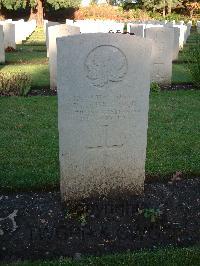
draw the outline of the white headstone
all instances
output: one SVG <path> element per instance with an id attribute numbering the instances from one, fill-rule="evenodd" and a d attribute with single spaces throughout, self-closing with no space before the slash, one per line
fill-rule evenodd
<path id="1" fill-rule="evenodd" d="M 140 24 L 130 24 L 132 25 L 128 25 L 128 31 L 129 33 L 134 35 L 137 36 L 144 37 L 144 35 L 145 25 L 143 24 L 138 25 Z"/>
<path id="2" fill-rule="evenodd" d="M 186 38 L 187 26 L 185 25 L 175 25 L 172 27 L 176 27 L 180 28 L 180 31 L 179 44 L 180 49 L 183 49 L 184 43 L 186 43 Z"/>
<path id="3" fill-rule="evenodd" d="M 196 25 L 197 27 L 197 32 L 200 33 L 200 21 L 197 21 Z"/>
<path id="4" fill-rule="evenodd" d="M 74 22 L 74 21 L 70 19 L 66 19 L 66 24 L 69 25 L 73 26 Z"/>
<path id="5" fill-rule="evenodd" d="M 15 34 L 15 24 L 11 23 L 9 23 L 5 22 L 4 24 L 3 22 L 4 38 L 4 45 L 5 49 L 9 47 L 14 48 L 12 49 L 16 49 Z"/>
<path id="6" fill-rule="evenodd" d="M 4 42 L 4 38 L 3 27 L 4 26 L 0 25 L 0 63 L 5 63 L 5 57 Z"/>
<path id="7" fill-rule="evenodd" d="M 46 33 L 46 39 L 47 53 L 47 57 L 49 57 L 49 37 L 48 28 L 52 26 L 61 25 L 60 23 L 56 22 L 49 21 L 45 24 L 46 26 L 45 25 Z"/>
<path id="8" fill-rule="evenodd" d="M 48 28 L 49 34 L 49 60 L 50 78 L 50 87 L 53 89 L 57 87 L 57 53 L 56 40 L 58 37 L 62 37 L 71 35 L 80 34 L 80 28 L 74 26 L 70 26 L 65 24 L 61 24 L 63 25 L 52 26 Z"/>
<path id="9" fill-rule="evenodd" d="M 173 53 L 173 60 L 176 60 L 178 57 L 180 46 L 179 47 L 180 32 L 180 28 L 176 27 L 171 28 L 174 30 L 174 38 Z"/>
<path id="10" fill-rule="evenodd" d="M 145 34 L 146 38 L 153 40 L 152 59 L 152 73 L 151 80 L 160 84 L 171 84 L 172 68 L 173 51 L 174 43 L 174 30 L 170 28 L 160 27 L 152 27 L 154 28 L 149 28 L 145 29 Z"/>
<path id="11" fill-rule="evenodd" d="M 64 200 L 78 200 L 82 198 L 93 196 L 131 193 L 138 194 L 143 192 L 144 187 L 148 118 L 150 75 L 151 41 L 129 35 L 115 34 L 103 34 L 81 34 L 57 39 L 58 59 L 58 95 L 60 163 L 61 171 L 61 192 Z"/>

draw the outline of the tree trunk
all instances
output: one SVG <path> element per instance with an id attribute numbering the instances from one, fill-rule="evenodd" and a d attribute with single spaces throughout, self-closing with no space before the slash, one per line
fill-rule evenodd
<path id="1" fill-rule="evenodd" d="M 172 7 L 172 0 L 169 0 L 168 5 L 168 15 L 171 15 Z"/>
<path id="2" fill-rule="evenodd" d="M 37 4 L 36 6 L 31 8 L 30 18 L 28 19 L 32 20 L 30 19 L 35 19 L 37 23 L 37 26 L 42 26 L 43 24 L 43 4 L 42 0 L 37 0 Z"/>
<path id="3" fill-rule="evenodd" d="M 163 17 L 164 19 L 166 15 L 165 8 L 166 7 L 163 7 Z"/>
<path id="4" fill-rule="evenodd" d="M 31 12 L 30 15 L 29 20 L 36 19 L 36 9 L 35 8 L 31 8 Z"/>
<path id="5" fill-rule="evenodd" d="M 42 26 L 43 24 L 43 5 L 42 0 L 37 0 L 37 8 L 36 6 L 37 10 L 37 16 L 36 21 L 37 19 L 37 24 L 38 26 Z"/>
<path id="6" fill-rule="evenodd" d="M 166 2 L 167 1 L 163 0 L 163 16 L 165 19 L 166 13 L 165 9 L 166 7 Z"/>
<path id="7" fill-rule="evenodd" d="M 193 17 L 194 9 L 190 9 L 189 14 L 190 12 L 190 17 L 192 20 Z"/>

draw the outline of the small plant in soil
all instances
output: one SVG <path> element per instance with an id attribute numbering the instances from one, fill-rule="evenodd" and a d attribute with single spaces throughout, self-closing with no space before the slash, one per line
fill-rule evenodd
<path id="1" fill-rule="evenodd" d="M 144 218 L 150 220 L 151 223 L 156 223 L 159 219 L 162 213 L 159 209 L 151 208 L 146 208 L 142 210 L 140 209 L 138 209 L 139 214 L 143 214 Z"/>
<path id="2" fill-rule="evenodd" d="M 87 220 L 86 219 L 87 215 L 88 214 L 85 213 L 81 214 L 81 215 L 78 219 L 82 226 L 86 225 L 87 224 Z"/>
<path id="3" fill-rule="evenodd" d="M 156 82 L 153 81 L 150 86 L 151 92 L 160 92 L 161 90 L 160 85 Z"/>

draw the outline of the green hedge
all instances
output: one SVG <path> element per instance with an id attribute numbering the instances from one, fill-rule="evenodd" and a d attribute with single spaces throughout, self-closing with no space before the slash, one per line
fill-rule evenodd
<path id="1" fill-rule="evenodd" d="M 1 73 L 0 74 L 0 95 L 7 96 L 26 96 L 30 90 L 31 88 L 31 77 L 29 74 L 25 73 L 17 73 L 3 72 Z"/>

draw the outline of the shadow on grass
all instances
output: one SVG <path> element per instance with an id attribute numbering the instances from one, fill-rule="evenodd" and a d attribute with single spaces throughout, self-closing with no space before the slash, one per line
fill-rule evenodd
<path id="1" fill-rule="evenodd" d="M 31 75 L 32 80 L 31 85 L 32 88 L 41 88 L 45 87 L 46 88 L 50 86 L 50 78 L 48 65 L 40 64 L 32 64 L 28 65 L 24 64 L 26 65 L 1 65 L 0 67 L 0 71 L 5 72 L 16 72 L 14 73 L 24 72 Z"/>

